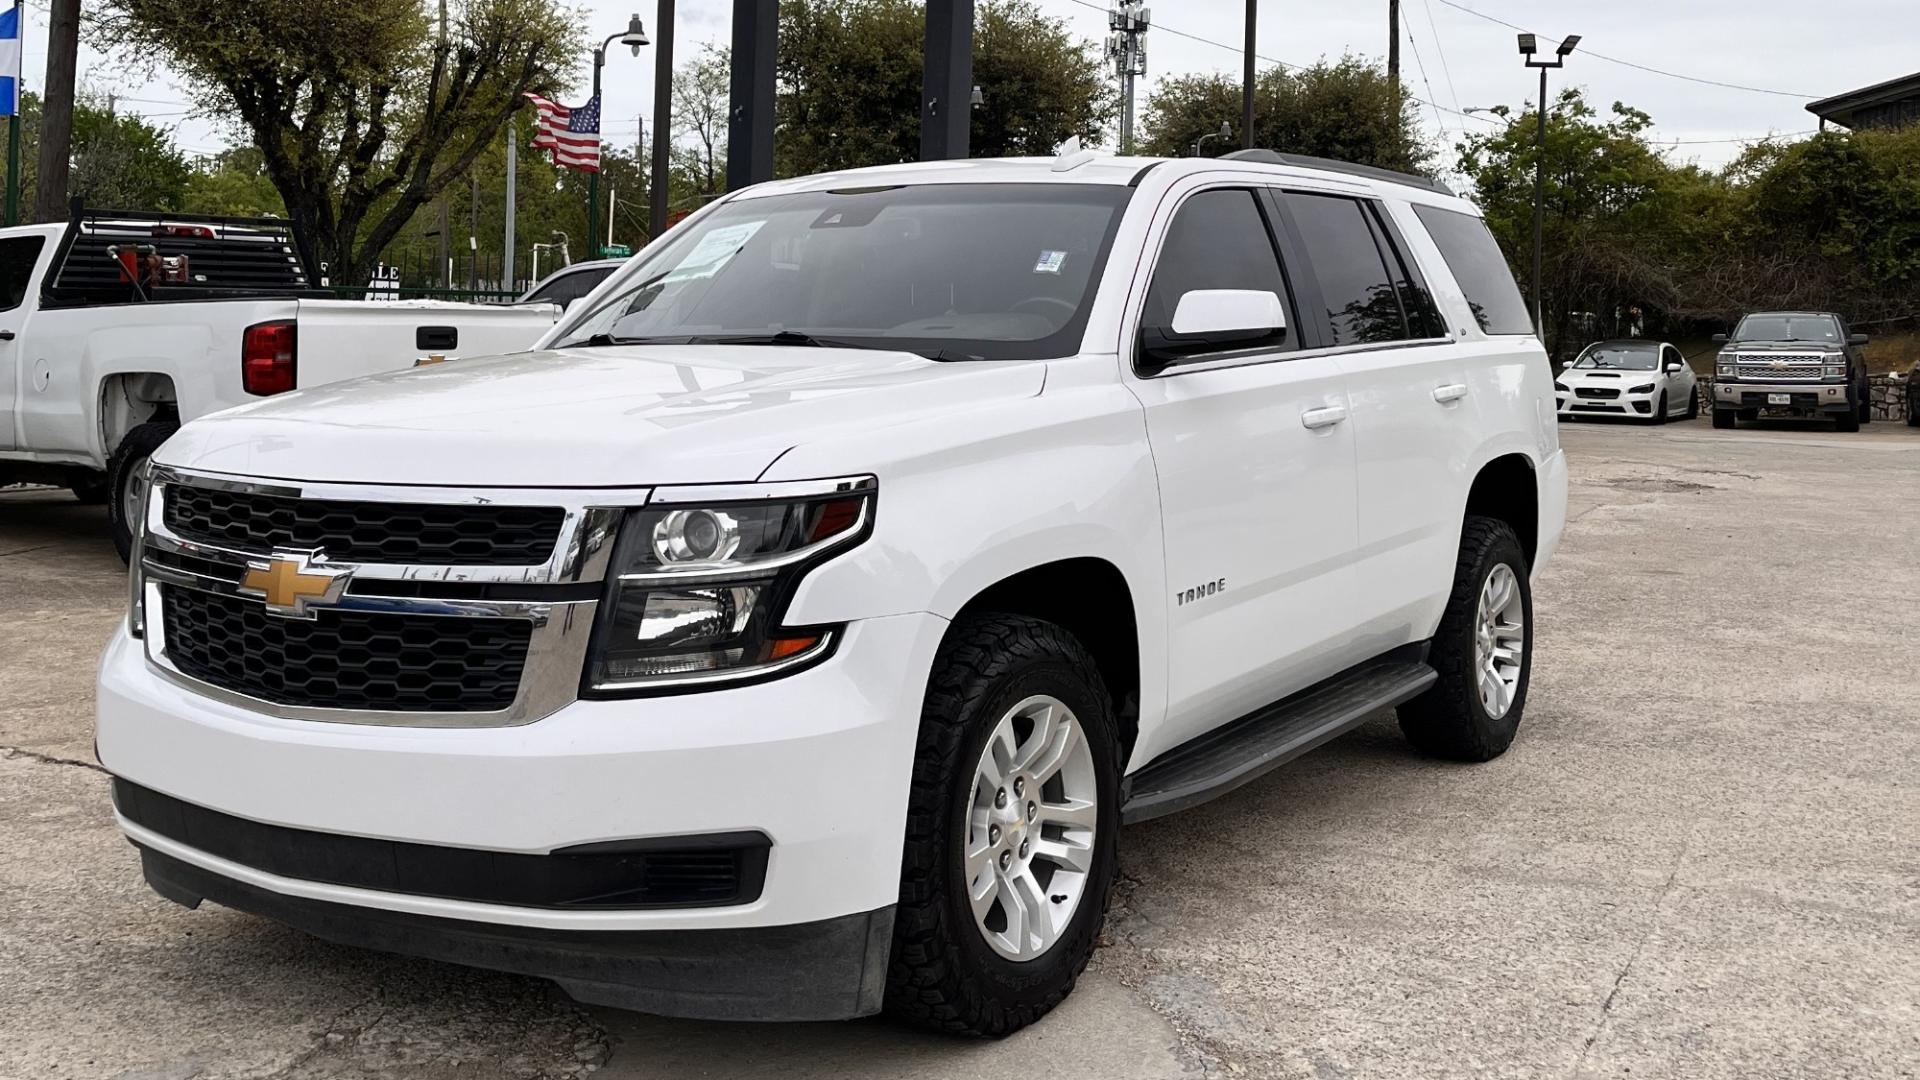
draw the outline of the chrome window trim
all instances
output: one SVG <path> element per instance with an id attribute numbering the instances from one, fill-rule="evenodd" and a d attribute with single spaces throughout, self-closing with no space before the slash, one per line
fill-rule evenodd
<path id="1" fill-rule="evenodd" d="M 1369 343 L 1298 350 L 1283 353 L 1225 357 L 1213 360 L 1199 360 L 1174 364 L 1153 374 L 1134 374 L 1143 379 L 1156 379 L 1203 371 L 1210 371 L 1274 363 L 1283 363 L 1325 357 L 1457 344 L 1458 339 L 1451 337 L 1398 340 L 1393 342 Z"/>

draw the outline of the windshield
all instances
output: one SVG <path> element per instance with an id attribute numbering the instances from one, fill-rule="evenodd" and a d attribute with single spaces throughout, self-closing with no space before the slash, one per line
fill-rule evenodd
<path id="1" fill-rule="evenodd" d="M 908 350 L 941 359 L 1041 359 L 1077 352 L 1097 279 L 1130 189 L 1120 186 L 1044 184 L 906 186 L 768 196 L 729 203 L 674 233 L 611 295 L 569 325 L 558 345 L 670 342 L 847 346 Z"/>
<path id="2" fill-rule="evenodd" d="M 1763 314 L 1748 316 L 1742 319 L 1732 337 L 1733 341 L 1754 341 L 1758 342 L 1793 341 L 1839 343 L 1841 339 L 1836 321 L 1828 315 L 1806 315 Z"/>
<path id="3" fill-rule="evenodd" d="M 1600 343 L 1589 346 L 1574 363 L 1574 368 L 1645 371 L 1652 371 L 1658 368 L 1659 346 L 1655 344 L 1635 343 Z"/>

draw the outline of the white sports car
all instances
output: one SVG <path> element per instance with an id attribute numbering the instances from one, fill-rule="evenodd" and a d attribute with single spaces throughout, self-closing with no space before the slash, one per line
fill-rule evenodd
<path id="1" fill-rule="evenodd" d="M 1595 342 L 1562 369 L 1555 382 L 1558 416 L 1621 416 L 1644 419 L 1656 425 L 1673 418 L 1695 419 L 1699 414 L 1695 375 L 1674 344 L 1630 339 Z"/>

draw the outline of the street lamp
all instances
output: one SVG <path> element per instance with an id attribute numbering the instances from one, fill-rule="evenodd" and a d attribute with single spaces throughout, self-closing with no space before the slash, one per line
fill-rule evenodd
<path id="1" fill-rule="evenodd" d="M 1223 121 L 1218 131 L 1204 134 L 1193 142 L 1191 156 L 1200 157 L 1200 148 L 1205 141 L 1212 138 L 1230 139 L 1232 134 L 1230 126 L 1228 122 Z"/>
<path id="2" fill-rule="evenodd" d="M 593 68 L 591 104 L 602 112 L 600 127 L 604 128 L 604 103 L 601 99 L 601 72 L 606 60 L 606 51 L 616 41 L 630 47 L 633 55 L 637 58 L 641 48 L 650 44 L 640 17 L 636 13 L 631 15 L 628 26 L 624 31 L 609 35 L 592 53 Z M 588 243 L 591 249 L 595 237 L 600 235 L 598 228 L 598 200 L 599 170 L 589 173 L 589 200 L 587 230 Z"/>
<path id="3" fill-rule="evenodd" d="M 1572 53 L 1581 39 L 1581 35 L 1568 35 L 1560 43 L 1552 60 L 1535 60 L 1538 47 L 1536 35 L 1522 32 L 1518 36 L 1518 46 L 1526 67 L 1540 69 L 1540 82 L 1537 108 L 1536 173 L 1534 220 L 1532 280 L 1536 334 L 1544 341 L 1543 296 L 1544 175 L 1547 102 L 1547 70 L 1564 67 L 1565 58 Z"/>

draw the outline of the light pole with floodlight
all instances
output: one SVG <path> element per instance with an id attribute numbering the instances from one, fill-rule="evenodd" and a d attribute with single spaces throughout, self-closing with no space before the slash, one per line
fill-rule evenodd
<path id="1" fill-rule="evenodd" d="M 1552 60 L 1536 60 L 1537 40 L 1533 33 L 1519 33 L 1518 47 L 1527 67 L 1540 69 L 1540 86 L 1537 107 L 1538 119 L 1536 149 L 1536 168 L 1532 276 L 1535 331 L 1544 344 L 1543 271 L 1544 193 L 1544 176 L 1547 104 L 1547 70 L 1562 67 L 1581 39 L 1581 35 L 1570 35 L 1561 41 Z"/>
<path id="2" fill-rule="evenodd" d="M 634 13 L 625 31 L 608 36 L 593 52 L 592 102 L 601 110 L 601 126 L 604 127 L 605 115 L 604 103 L 601 99 L 601 71 L 606 59 L 606 51 L 616 40 L 630 47 L 634 56 L 638 57 L 640 49 L 650 44 L 640 17 Z M 597 167 L 589 176 L 589 201 L 587 227 L 587 235 L 590 249 L 595 248 L 595 239 L 601 235 L 598 229 L 598 203 L 599 171 Z M 604 159 L 604 137 L 602 155 Z"/>
<path id="3" fill-rule="evenodd" d="M 1204 134 L 1193 142 L 1191 156 L 1200 157 L 1200 147 L 1209 139 L 1217 138 L 1224 139 L 1230 139 L 1232 134 L 1229 122 L 1223 121 L 1217 131 Z"/>

